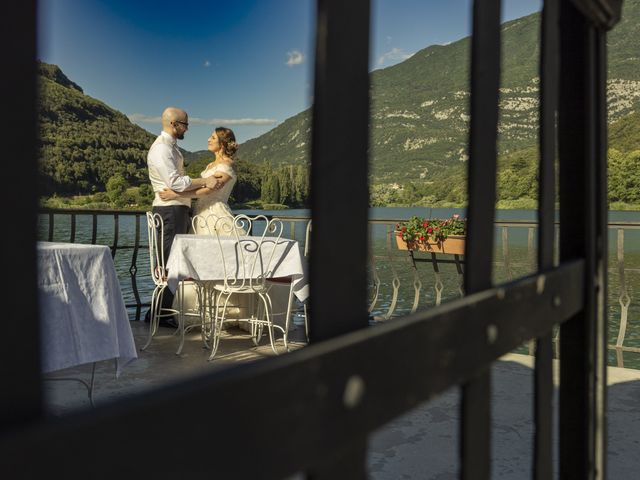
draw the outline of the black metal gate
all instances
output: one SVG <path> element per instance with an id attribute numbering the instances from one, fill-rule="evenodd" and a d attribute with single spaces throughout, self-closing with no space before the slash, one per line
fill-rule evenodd
<path id="1" fill-rule="evenodd" d="M 492 286 L 491 275 L 496 174 L 496 151 L 500 62 L 500 0 L 475 0 L 473 14 L 468 232 L 465 299 L 372 328 L 366 328 L 366 249 L 343 249 L 343 233 L 348 231 L 353 243 L 367 244 L 369 76 L 368 72 L 369 0 L 318 0 L 312 163 L 313 219 L 311 346 L 284 356 L 221 371 L 86 412 L 54 420 L 43 416 L 39 361 L 35 251 L 36 194 L 32 186 L 36 173 L 35 0 L 5 4 L 2 22 L 6 45 L 2 78 L 5 169 L 13 180 L 5 183 L 5 224 L 10 227 L 2 237 L 3 342 L 0 351 L 3 385 L 0 401 L 0 466 L 4 478 L 34 478 L 40 474 L 78 478 L 148 475 L 154 478 L 209 476 L 223 478 L 281 478 L 300 471 L 312 478 L 365 478 L 367 437 L 376 428 L 452 386 L 462 385 L 461 478 L 486 479 L 490 471 L 490 370 L 492 362 L 530 338 L 537 341 L 535 377 L 535 460 L 532 468 L 536 478 L 552 477 L 552 408 L 551 333 L 554 325 L 561 325 L 561 374 L 559 420 L 560 478 L 604 478 L 606 363 L 606 68 L 605 33 L 620 17 L 621 0 L 546 0 L 543 12 L 541 44 L 539 273 L 506 285 Z M 560 266 L 553 265 L 556 136 L 559 155 Z M 206 415 L 232 403 L 248 416 Z M 136 455 L 114 455 L 113 446 Z M 333 192 L 349 192 L 348 201 Z M 335 276 L 334 271 L 348 271 L 349 275 Z"/>

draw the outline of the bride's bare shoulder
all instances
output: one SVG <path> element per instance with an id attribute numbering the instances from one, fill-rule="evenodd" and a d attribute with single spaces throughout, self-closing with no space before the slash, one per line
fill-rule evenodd
<path id="1" fill-rule="evenodd" d="M 229 170 L 234 171 L 234 166 L 235 162 L 232 160 L 228 160 L 224 159 L 226 160 L 222 160 L 217 164 L 224 170 Z"/>

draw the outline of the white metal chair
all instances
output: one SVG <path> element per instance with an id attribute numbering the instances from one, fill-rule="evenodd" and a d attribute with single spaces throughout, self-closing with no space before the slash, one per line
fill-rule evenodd
<path id="1" fill-rule="evenodd" d="M 203 342 L 206 348 L 210 348 L 208 342 L 211 337 L 211 328 L 213 324 L 213 318 L 211 315 L 215 308 L 215 296 L 213 286 L 214 282 L 210 281 L 197 281 L 198 290 L 197 298 L 198 304 L 201 314 L 201 320 L 202 336 Z M 202 215 L 202 214 L 193 215 L 191 224 L 193 233 L 200 234 L 207 231 L 210 235 L 214 235 L 215 227 L 219 217 L 213 214 Z"/>
<path id="2" fill-rule="evenodd" d="M 160 318 L 166 317 L 177 316 L 179 324 L 175 334 L 180 333 L 180 341 L 176 354 L 180 355 L 184 346 L 185 334 L 189 329 L 199 325 L 193 324 L 185 327 L 185 316 L 202 318 L 204 314 L 204 304 L 201 297 L 203 293 L 197 284 L 195 289 L 198 300 L 194 309 L 184 309 L 185 287 L 193 283 L 187 280 L 180 282 L 176 295 L 180 308 L 178 309 L 161 307 L 164 292 L 167 287 L 167 272 L 165 266 L 163 237 L 164 225 L 161 216 L 150 212 L 146 212 L 151 274 L 155 284 L 155 288 L 152 297 L 150 310 L 151 314 L 148 340 L 141 350 L 146 350 L 150 344 L 158 329 Z M 204 332 L 202 341 L 207 345 Z"/>
<path id="3" fill-rule="evenodd" d="M 160 318 L 179 315 L 179 311 L 175 309 L 165 308 L 162 307 L 162 301 L 164 292 L 167 287 L 167 275 L 165 267 L 163 238 L 164 224 L 161 215 L 146 211 L 149 255 L 151 271 L 151 276 L 155 285 L 151 300 L 149 330 L 148 338 L 146 344 L 140 349 L 144 351 L 150 344 L 153 337 L 157 332 Z"/>
<path id="4" fill-rule="evenodd" d="M 274 353 L 278 354 L 275 341 L 274 329 L 282 330 L 284 347 L 288 349 L 286 332 L 290 311 L 284 327 L 273 322 L 272 313 L 272 302 L 269 292 L 271 285 L 267 282 L 277 261 L 275 245 L 280 241 L 283 229 L 282 221 L 278 219 L 270 220 L 263 215 L 252 217 L 238 215 L 230 223 L 228 218 L 219 218 L 215 223 L 214 234 L 218 241 L 220 260 L 223 266 L 224 279 L 213 286 L 217 294 L 215 300 L 211 305 L 213 309 L 209 316 L 215 320 L 211 329 L 211 352 L 209 360 L 213 359 L 217 351 L 223 326 L 227 318 L 227 310 L 229 299 L 233 294 L 240 295 L 247 294 L 256 296 L 259 302 L 257 313 L 253 312 L 249 318 L 232 320 L 248 322 L 251 327 L 251 335 L 255 345 L 259 343 L 265 326 L 268 331 L 271 347 Z M 245 236 L 243 232 L 251 232 L 255 221 L 264 222 L 265 226 L 263 234 L 255 236 Z M 222 239 L 233 238 L 231 249 L 227 240 L 225 249 Z M 273 242 L 273 248 L 265 246 Z"/>
<path id="5" fill-rule="evenodd" d="M 310 219 L 307 224 L 306 228 L 305 237 L 304 256 L 307 261 L 309 256 L 310 250 L 310 245 L 312 226 L 312 220 Z M 304 319 L 305 335 L 308 344 L 309 342 L 309 326 L 308 317 L 307 302 L 303 304 L 304 315 Z"/>

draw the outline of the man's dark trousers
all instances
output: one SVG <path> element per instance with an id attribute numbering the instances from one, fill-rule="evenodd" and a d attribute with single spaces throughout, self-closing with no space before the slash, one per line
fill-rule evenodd
<path id="1" fill-rule="evenodd" d="M 164 261 L 166 265 L 174 238 L 176 234 L 186 234 L 188 231 L 190 220 L 189 214 L 190 210 L 188 206 L 152 206 L 152 213 L 160 215 L 163 221 L 164 229 L 163 235 Z M 163 294 L 162 308 L 172 308 L 174 295 L 167 287 Z"/>

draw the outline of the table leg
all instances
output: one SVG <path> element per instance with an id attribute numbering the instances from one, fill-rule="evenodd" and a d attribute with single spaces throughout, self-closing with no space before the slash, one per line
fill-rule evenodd
<path id="1" fill-rule="evenodd" d="M 79 378 L 67 377 L 43 378 L 44 381 L 72 381 L 77 382 L 83 385 L 87 389 L 89 401 L 91 406 L 95 408 L 93 397 L 93 391 L 95 383 L 95 376 L 96 362 L 92 362 L 92 369 L 91 378 L 89 383 Z"/>

